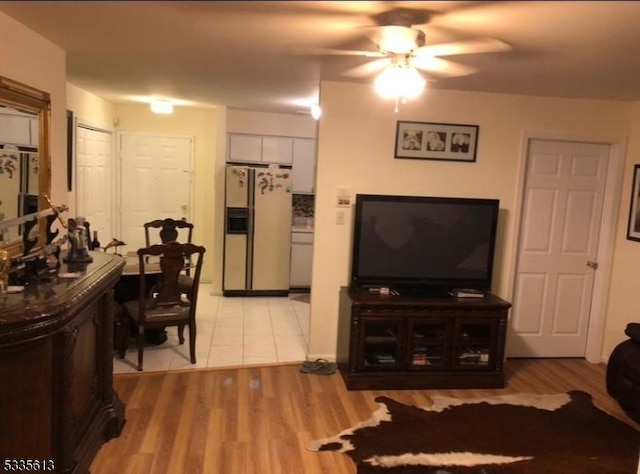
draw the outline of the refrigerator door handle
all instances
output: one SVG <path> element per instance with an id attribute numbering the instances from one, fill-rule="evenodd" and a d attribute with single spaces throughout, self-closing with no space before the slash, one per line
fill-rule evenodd
<path id="1" fill-rule="evenodd" d="M 254 254 L 254 239 L 255 217 L 255 182 L 256 178 L 255 173 L 255 169 L 249 168 L 248 171 L 248 203 L 247 226 L 247 243 L 246 276 L 246 289 L 253 289 L 253 276 Z"/>

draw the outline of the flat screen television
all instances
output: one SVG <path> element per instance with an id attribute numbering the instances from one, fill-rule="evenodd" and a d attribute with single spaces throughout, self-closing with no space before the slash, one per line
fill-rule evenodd
<path id="1" fill-rule="evenodd" d="M 429 197 L 357 194 L 355 202 L 355 223 L 353 243 L 350 287 L 355 290 L 379 287 L 386 287 L 401 293 L 428 294 L 444 292 L 457 288 L 470 288 L 483 291 L 490 291 L 491 287 L 499 205 L 499 200 L 449 197 Z"/>

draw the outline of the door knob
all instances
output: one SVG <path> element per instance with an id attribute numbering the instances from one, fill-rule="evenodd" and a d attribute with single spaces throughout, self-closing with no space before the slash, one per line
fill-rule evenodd
<path id="1" fill-rule="evenodd" d="M 598 268 L 598 262 L 591 261 L 587 261 L 587 266 L 594 269 L 594 270 Z"/>

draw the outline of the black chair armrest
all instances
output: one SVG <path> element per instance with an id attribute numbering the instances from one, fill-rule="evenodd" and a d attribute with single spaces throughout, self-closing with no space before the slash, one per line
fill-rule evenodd
<path id="1" fill-rule="evenodd" d="M 637 343 L 640 343 L 640 323 L 628 323 L 626 328 L 625 330 L 625 334 L 633 341 Z"/>

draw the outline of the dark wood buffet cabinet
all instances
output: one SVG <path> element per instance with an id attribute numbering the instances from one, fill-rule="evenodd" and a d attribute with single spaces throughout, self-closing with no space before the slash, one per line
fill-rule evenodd
<path id="1" fill-rule="evenodd" d="M 342 287 L 340 293 L 337 363 L 348 390 L 491 388 L 504 388 L 503 362 L 508 312 L 511 304 L 491 294 L 478 298 L 459 298 L 443 295 L 435 297 L 417 297 L 373 294 L 367 291 L 351 291 L 346 287 Z"/>
<path id="2" fill-rule="evenodd" d="M 57 275 L 48 281 L 41 281 L 28 285 L 23 293 L 0 293 L 0 452 L 1 472 L 5 472 L 5 462 L 18 468 L 21 461 L 23 469 L 37 462 L 41 472 L 86 473 L 97 451 L 108 439 L 119 436 L 125 421 L 125 408 L 113 388 L 113 287 L 119 279 L 125 260 L 105 253 L 92 252 L 93 262 L 72 268 L 62 264 L 61 273 L 78 272 L 76 278 L 63 278 Z"/>

